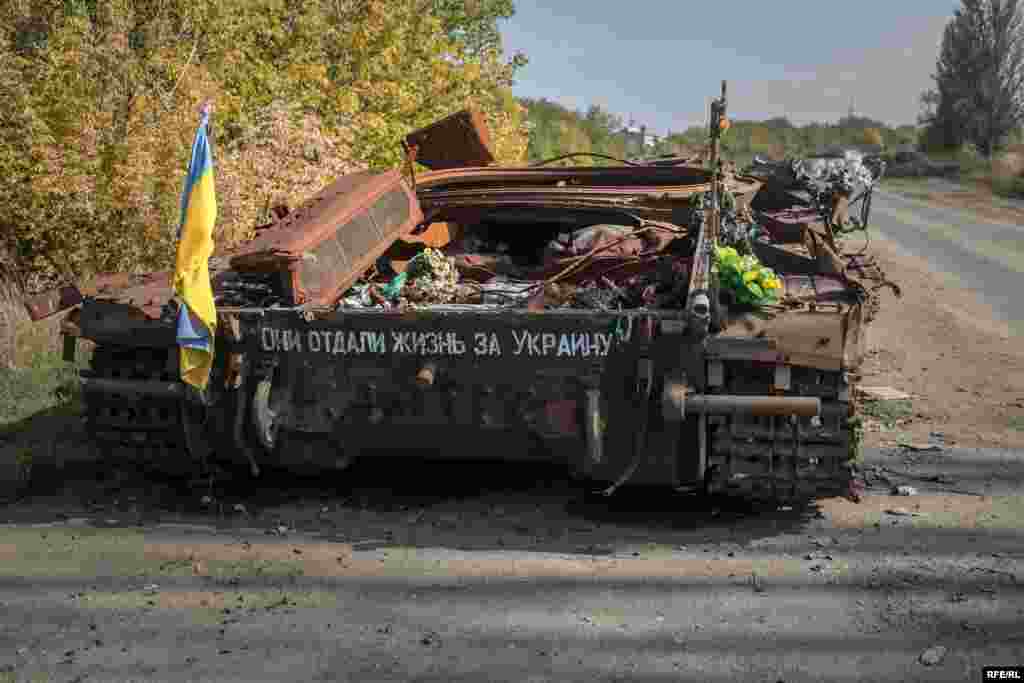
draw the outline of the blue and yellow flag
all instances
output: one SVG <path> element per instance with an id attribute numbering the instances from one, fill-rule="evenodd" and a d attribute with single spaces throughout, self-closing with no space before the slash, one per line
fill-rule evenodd
<path id="1" fill-rule="evenodd" d="M 181 200 L 181 215 L 179 225 L 174 290 L 181 303 L 177 328 L 177 342 L 180 348 L 180 372 L 182 380 L 200 390 L 204 390 L 208 383 L 213 360 L 216 329 L 216 312 L 208 266 L 213 250 L 213 231 L 217 210 L 214 184 L 212 151 L 207 137 L 208 109 L 204 109 L 192 148 L 191 158 Z"/>

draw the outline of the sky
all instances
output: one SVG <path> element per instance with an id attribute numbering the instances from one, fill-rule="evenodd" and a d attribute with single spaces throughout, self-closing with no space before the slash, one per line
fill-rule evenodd
<path id="1" fill-rule="evenodd" d="M 518 72 L 514 91 L 517 96 L 549 98 L 575 110 L 597 104 L 660 135 L 706 122 L 709 100 L 720 93 L 722 79 L 728 82 L 728 113 L 732 119 L 760 119 L 785 115 L 797 125 L 817 121 L 833 122 L 848 113 L 852 101 L 855 112 L 893 125 L 914 124 L 920 111 L 920 93 L 929 88 L 943 29 L 959 2 L 948 0 L 795 0 L 711 2 L 704 0 L 515 0 L 516 14 L 500 24 L 506 53 L 524 52 L 530 63 Z"/>

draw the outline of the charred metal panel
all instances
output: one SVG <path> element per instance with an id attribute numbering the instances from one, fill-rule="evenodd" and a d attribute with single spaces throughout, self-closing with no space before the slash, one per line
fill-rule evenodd
<path id="1" fill-rule="evenodd" d="M 822 218 L 816 209 L 800 207 L 790 207 L 785 209 L 759 212 L 758 217 L 765 230 L 769 233 L 774 241 L 785 244 L 802 243 L 804 232 L 809 224 L 822 223 Z"/>
<path id="2" fill-rule="evenodd" d="M 746 336 L 715 336 L 707 339 L 707 359 L 712 360 L 740 360 L 771 364 L 784 362 L 784 354 L 779 349 L 775 340 L 768 338 L 757 338 Z M 716 386 L 721 385 L 720 381 Z"/>
<path id="3" fill-rule="evenodd" d="M 93 296 L 101 299 L 129 304 L 151 317 L 158 317 L 160 308 L 171 295 L 170 273 L 166 272 L 140 274 L 120 273 L 105 273 L 97 275 L 86 284 L 69 285 L 47 291 L 26 299 L 25 305 L 32 320 L 37 321 L 81 304 L 85 297 Z"/>
<path id="4" fill-rule="evenodd" d="M 767 326 L 767 336 L 774 338 L 787 363 L 821 369 L 838 370 L 842 368 L 845 352 L 845 320 L 846 314 L 838 312 L 814 311 L 799 311 L 781 314 Z"/>
<path id="5" fill-rule="evenodd" d="M 69 285 L 33 296 L 25 300 L 25 306 L 32 321 L 42 320 L 81 303 L 83 295 L 75 285 Z"/>
<path id="6" fill-rule="evenodd" d="M 409 234 L 423 219 L 417 200 L 396 170 L 384 173 L 363 172 L 343 177 L 269 228 L 231 257 L 231 267 L 238 270 L 275 271 L 292 274 L 286 280 L 290 286 L 293 304 L 332 305 L 399 236 Z"/>
<path id="7" fill-rule="evenodd" d="M 782 277 L 784 297 L 796 301 L 821 304 L 828 303 L 854 303 L 858 300 L 856 294 L 841 276 L 831 275 L 787 275 Z"/>
<path id="8" fill-rule="evenodd" d="M 512 377 L 535 366 L 556 365 L 571 374 L 599 368 L 631 337 L 632 329 L 628 314 L 600 314 L 590 311 L 533 314 L 519 310 L 481 312 L 454 307 L 440 310 L 401 312 L 347 310 L 308 322 L 293 314 L 267 312 L 258 318 L 242 317 L 243 335 L 255 354 L 285 354 L 309 357 L 322 364 L 374 366 L 389 374 L 400 366 L 408 368 L 411 382 L 424 359 L 436 359 L 439 377 L 456 371 L 472 373 L 486 368 L 495 378 L 505 375 Z"/>
<path id="9" fill-rule="evenodd" d="M 451 115 L 426 127 L 410 133 L 405 139 L 406 144 L 415 150 L 415 160 L 430 169 L 436 170 L 463 167 L 474 167 L 487 166 L 495 161 L 490 148 L 490 136 L 486 122 L 481 112 L 471 109 L 466 109 Z"/>
<path id="10" fill-rule="evenodd" d="M 144 347 L 168 347 L 176 345 L 176 332 L 175 325 L 169 322 L 165 323 L 153 317 L 144 308 L 126 303 L 95 300 L 87 300 L 81 309 L 80 324 L 82 336 L 98 343 Z"/>
<path id="11" fill-rule="evenodd" d="M 553 188 L 557 186 L 571 189 L 603 187 L 611 189 L 617 188 L 624 192 L 631 188 L 646 187 L 659 187 L 663 188 L 706 184 L 711 182 L 712 176 L 708 169 L 691 166 L 659 167 L 655 166 L 611 166 L 607 167 L 517 167 L 471 168 L 427 172 L 417 176 L 417 190 L 431 190 L 439 188 L 506 187 L 510 188 L 528 186 Z M 734 193 L 745 194 L 761 187 L 760 181 L 750 177 L 737 175 L 726 178 L 727 187 Z"/>
<path id="12" fill-rule="evenodd" d="M 843 366 L 845 370 L 856 370 L 862 363 L 866 355 L 868 346 L 867 341 L 867 333 L 869 328 L 865 321 L 865 310 L 863 305 L 857 305 L 851 309 L 844 319 L 846 342 L 844 348 Z"/>
<path id="13" fill-rule="evenodd" d="M 417 177 L 417 193 L 424 210 L 432 219 L 464 221 L 470 212 L 494 214 L 500 212 L 507 214 L 522 211 L 577 218 L 598 212 L 619 212 L 619 217 L 607 219 L 611 222 L 620 221 L 622 212 L 645 218 L 656 218 L 687 226 L 692 211 L 689 201 L 693 196 L 710 190 L 711 173 L 704 168 L 628 166 L 621 167 L 545 168 L 463 169 L 425 173 Z M 756 179 L 730 175 L 725 183 L 735 196 L 738 208 L 748 205 L 761 185 Z M 595 217 L 593 223 L 605 220 Z"/>

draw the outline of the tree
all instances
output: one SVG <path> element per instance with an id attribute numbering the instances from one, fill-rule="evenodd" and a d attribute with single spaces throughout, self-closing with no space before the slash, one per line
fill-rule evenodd
<path id="1" fill-rule="evenodd" d="M 502 45 L 500 33 L 497 26 L 498 20 L 513 17 L 515 10 L 512 0 L 433 0 L 433 12 L 440 18 L 443 28 L 453 40 L 457 40 L 463 43 L 470 54 L 478 55 L 487 50 L 500 50 Z"/>
<path id="2" fill-rule="evenodd" d="M 618 156 L 615 152 L 616 142 L 623 125 L 622 118 L 607 111 L 598 105 L 591 105 L 580 121 L 591 140 L 591 147 L 593 152 L 612 156 Z M 595 159 L 592 163 L 603 163 L 600 159 Z"/>
<path id="3" fill-rule="evenodd" d="M 965 141 L 973 143 L 981 154 L 988 157 L 1001 147 L 1010 133 L 1024 121 L 1024 16 L 1020 0 L 964 0 L 944 30 L 934 78 L 936 88 L 923 95 L 922 102 L 925 107 L 923 121 L 928 127 L 925 136 L 927 144 L 947 146 Z"/>
<path id="4" fill-rule="evenodd" d="M 868 145 L 880 147 L 885 146 L 881 132 L 878 128 L 866 128 L 863 132 L 863 142 Z"/>
<path id="5" fill-rule="evenodd" d="M 182 179 L 201 101 L 213 100 L 215 174 L 219 203 L 216 243 L 224 246 L 250 233 L 269 194 L 294 204 L 352 166 L 393 166 L 401 156 L 399 140 L 408 132 L 472 103 L 487 115 L 498 160 L 520 160 L 526 147 L 519 106 L 509 89 L 519 60 L 507 60 L 487 34 L 496 17 L 507 15 L 511 0 L 479 1 L 480 12 L 438 12 L 434 0 L 206 0 L 7 0 L 0 5 L 0 173 L 6 180 L 0 186 L 0 251 L 8 255 L 7 271 L 44 278 L 86 277 L 96 272 L 163 268 L 173 262 L 173 243 Z M 321 148 L 305 157 L 305 145 Z"/>

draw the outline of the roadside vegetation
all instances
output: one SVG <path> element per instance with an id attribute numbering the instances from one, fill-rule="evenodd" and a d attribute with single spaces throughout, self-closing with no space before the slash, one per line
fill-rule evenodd
<path id="1" fill-rule="evenodd" d="M 496 156 L 503 161 L 521 160 L 527 143 L 519 106 L 511 93 L 512 77 L 526 58 L 504 54 L 495 22 L 514 13 L 512 0 L 481 0 L 472 4 L 450 0 L 340 0 L 288 3 L 272 0 L 148 1 L 32 0 L 0 4 L 0 88 L 9 95 L 0 99 L 0 171 L 7 180 L 0 188 L 0 282 L 6 299 L 66 279 L 80 280 L 98 272 L 144 270 L 169 267 L 173 260 L 181 187 L 201 103 L 213 104 L 212 134 L 219 210 L 215 241 L 224 248 L 251 234 L 275 203 L 296 204 L 338 175 L 359 167 L 390 167 L 400 159 L 402 135 L 472 103 L 489 119 Z M 0 315 L 0 326 L 9 330 L 14 323 Z"/>
<path id="2" fill-rule="evenodd" d="M 978 188 L 1001 196 L 1024 197 L 1024 149 L 1021 145 L 1021 128 L 1024 124 L 1024 101 L 1020 94 L 1024 88 L 1024 4 L 1019 0 L 972 0 L 961 3 L 944 30 L 933 76 L 934 87 L 922 94 L 921 146 L 933 156 L 955 158 L 963 164 L 962 179 Z"/>
<path id="3" fill-rule="evenodd" d="M 337 176 L 356 169 L 392 167 L 401 156 L 399 141 L 404 134 L 472 103 L 488 118 L 495 155 L 505 163 L 523 159 L 527 143 L 520 106 L 511 93 L 512 78 L 526 57 L 504 54 L 496 22 L 513 14 L 513 0 L 318 0 L 296 4 L 270 0 L 151 1 L 147 0 L 30 0 L 0 4 L 0 107 L 0 206 L 0 367 L 25 367 L 33 348 L 21 339 L 27 319 L 20 302 L 23 295 L 69 280 L 80 281 L 100 272 L 166 269 L 173 263 L 181 187 L 201 104 L 210 102 L 218 212 L 215 242 L 220 250 L 248 237 L 278 203 L 294 206 Z M 51 328 L 50 352 L 58 341 Z"/>
<path id="4" fill-rule="evenodd" d="M 596 153 L 619 158 L 648 157 L 663 155 L 693 156 L 700 153 L 707 144 L 706 127 L 694 126 L 684 131 L 655 137 L 648 131 L 649 144 L 641 149 L 637 131 L 630 133 L 623 118 L 595 105 L 584 111 L 574 111 L 549 100 L 523 99 L 529 130 L 528 155 L 531 163 L 571 153 Z M 757 155 L 778 159 L 810 155 L 828 148 L 853 145 L 879 151 L 916 143 L 916 130 L 914 126 L 893 127 L 868 117 L 846 116 L 833 123 L 817 123 L 799 126 L 782 117 L 759 121 L 734 120 L 723 137 L 723 152 L 739 165 L 746 165 Z M 613 163 L 604 160 L 583 157 L 565 161 L 572 164 Z"/>

